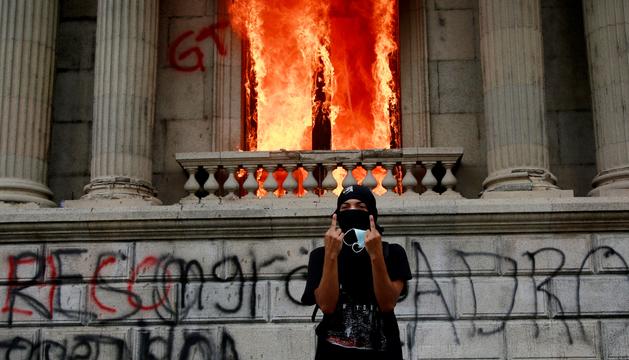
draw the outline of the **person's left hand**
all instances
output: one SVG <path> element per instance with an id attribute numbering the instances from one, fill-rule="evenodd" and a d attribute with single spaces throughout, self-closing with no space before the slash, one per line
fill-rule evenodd
<path id="1" fill-rule="evenodd" d="M 382 255 L 382 242 L 381 235 L 377 229 L 375 223 L 373 215 L 370 215 L 370 229 L 366 231 L 365 242 L 365 247 L 368 253 L 372 259 Z"/>

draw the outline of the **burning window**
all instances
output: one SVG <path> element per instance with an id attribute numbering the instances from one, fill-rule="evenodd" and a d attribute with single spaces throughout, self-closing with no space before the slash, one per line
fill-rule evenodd
<path id="1" fill-rule="evenodd" d="M 288 149 L 292 150 L 394 148 L 401 147 L 398 42 L 398 2 L 389 0 L 346 1 L 342 0 L 234 0 L 230 9 L 232 25 L 242 35 L 246 43 L 243 65 L 243 110 L 246 151 Z"/>

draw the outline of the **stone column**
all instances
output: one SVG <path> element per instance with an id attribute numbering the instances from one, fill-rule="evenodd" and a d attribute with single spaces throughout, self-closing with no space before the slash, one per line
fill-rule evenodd
<path id="1" fill-rule="evenodd" d="M 539 0 L 479 0 L 481 33 L 480 37 L 483 75 L 484 98 L 487 139 L 487 159 L 489 176 L 485 179 L 483 197 L 522 195 L 526 196 L 539 194 L 528 193 L 532 190 L 545 190 L 558 189 L 555 185 L 556 179 L 549 171 L 549 154 L 547 143 L 545 125 L 543 54 Z M 543 196 L 556 196 L 561 193 L 544 192 Z M 525 191 L 529 195 L 514 193 L 512 191 Z"/>
<path id="2" fill-rule="evenodd" d="M 99 0 L 97 16 L 93 139 L 91 170 L 91 182 L 85 187 L 86 193 L 82 200 L 115 200 L 111 204 L 127 204 L 140 205 L 161 204 L 156 198 L 151 182 L 152 172 L 152 136 L 154 123 L 157 58 L 158 14 L 158 0 Z M 109 205 L 104 201 L 100 201 L 105 206 Z"/>
<path id="3" fill-rule="evenodd" d="M 589 195 L 598 196 L 629 195 L 629 5 L 626 0 L 584 0 L 584 8 L 585 28 L 590 68 L 590 77 L 597 156 L 597 175 L 593 180 L 594 189 Z"/>
<path id="4" fill-rule="evenodd" d="M 428 70 L 426 18 L 426 1 L 418 0 L 400 2 L 400 11 L 399 15 L 400 27 L 400 55 L 401 79 L 402 147 L 430 147 L 430 122 Z"/>
<path id="5" fill-rule="evenodd" d="M 242 41 L 229 25 L 229 12 L 228 8 L 231 1 L 211 0 L 208 3 L 212 23 L 217 25 L 216 31 L 223 47 L 214 46 L 210 47 L 211 51 L 208 72 L 210 79 L 211 88 L 208 88 L 209 101 L 211 105 L 207 108 L 212 112 L 207 115 L 210 119 L 210 151 L 218 152 L 223 151 L 231 151 L 235 149 L 242 149 L 244 144 L 241 144 L 241 108 L 242 76 Z"/>
<path id="6" fill-rule="evenodd" d="M 34 203 L 40 206 L 56 206 L 51 200 L 52 193 L 46 185 L 48 148 L 50 136 L 50 126 L 56 31 L 58 6 L 56 0 L 2 0 L 0 4 L 0 203 Z"/>

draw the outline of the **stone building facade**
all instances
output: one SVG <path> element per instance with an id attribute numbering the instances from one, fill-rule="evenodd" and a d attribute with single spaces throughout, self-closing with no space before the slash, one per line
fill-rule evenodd
<path id="1" fill-rule="evenodd" d="M 371 171 L 378 166 L 387 171 L 381 186 L 388 191 L 378 198 L 386 240 L 405 246 L 413 272 L 408 294 L 396 307 L 406 359 L 556 358 L 621 359 L 629 355 L 629 266 L 625 257 L 629 256 L 629 8 L 624 0 L 400 0 L 401 150 L 244 152 L 241 113 L 242 40 L 229 27 L 226 2 L 213 0 L 0 0 L 0 304 L 0 356 L 13 359 L 118 358 L 311 359 L 314 353 L 313 309 L 299 304 L 309 252 L 320 244 L 336 199 L 331 191 L 339 184 L 329 175 L 339 164 L 348 170 L 362 167 L 367 174 L 362 183 L 376 187 Z M 240 170 L 306 170 L 304 180 L 289 177 L 280 184 L 268 175 L 262 186 L 251 176 L 240 180 Z M 260 186 L 267 190 L 266 196 L 252 196 Z M 281 187 L 289 191 L 279 198 L 272 193 Z M 343 184 L 357 182 L 350 172 Z M 304 197 L 291 191 L 306 188 Z"/>

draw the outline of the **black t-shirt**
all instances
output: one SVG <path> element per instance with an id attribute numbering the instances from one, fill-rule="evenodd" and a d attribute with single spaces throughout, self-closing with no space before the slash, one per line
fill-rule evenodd
<path id="1" fill-rule="evenodd" d="M 365 249 L 357 254 L 344 245 L 338 259 L 338 269 L 340 290 L 336 310 L 331 314 L 325 314 L 317 328 L 318 341 L 316 358 L 329 360 L 332 355 L 343 355 L 345 360 L 358 356 L 362 359 L 382 359 L 393 360 L 402 359 L 398 325 L 393 312 L 384 313 L 379 310 L 374 292 L 370 258 Z M 404 280 L 402 295 L 406 294 L 406 281 L 411 279 L 410 268 L 404 248 L 399 245 L 383 242 L 383 251 L 388 274 L 391 281 Z M 315 291 L 322 277 L 325 248 L 320 246 L 310 254 L 306 287 L 301 300 L 304 305 L 315 305 Z"/>

